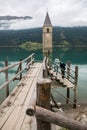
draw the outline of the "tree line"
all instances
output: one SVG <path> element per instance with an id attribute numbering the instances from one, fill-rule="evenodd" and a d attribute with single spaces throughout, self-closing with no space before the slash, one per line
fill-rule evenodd
<path id="1" fill-rule="evenodd" d="M 77 46 L 87 46 L 87 27 L 53 27 L 53 45 L 62 45 Z M 0 30 L 0 46 L 17 46 L 22 44 L 28 41 L 33 42 L 42 43 L 42 28 L 34 28 L 34 29 L 18 30 Z"/>

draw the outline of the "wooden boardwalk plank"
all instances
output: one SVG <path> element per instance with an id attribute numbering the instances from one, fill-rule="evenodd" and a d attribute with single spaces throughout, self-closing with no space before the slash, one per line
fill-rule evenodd
<path id="1" fill-rule="evenodd" d="M 7 106 L 9 109 L 9 105 L 10 107 L 15 101 L 22 89 L 27 80 L 24 78 L 20 81 L 20 82 L 15 88 L 13 91 L 6 99 L 1 105 L 0 108 L 0 112 L 1 110 L 4 114 L 5 112 L 4 110 L 3 112 L 3 108 L 5 111 L 5 107 L 7 110 Z M 0 117 L 1 119 L 1 114 Z"/>
<path id="2" fill-rule="evenodd" d="M 30 80 L 33 80 L 33 81 L 31 85 L 29 85 L 29 86 L 31 86 L 31 88 L 30 91 L 28 93 L 25 101 L 23 109 L 22 109 L 20 116 L 19 116 L 19 119 L 18 118 L 17 125 L 16 125 L 15 130 L 17 130 L 20 129 L 21 127 L 24 123 L 23 123 L 24 120 L 26 115 L 26 111 L 29 105 L 31 105 L 33 103 L 34 106 L 35 102 L 32 102 L 32 100 L 30 100 L 34 98 L 35 95 L 35 91 L 36 91 L 36 82 L 37 82 L 37 78 L 39 78 L 37 77 L 39 73 L 40 69 L 37 70 L 37 73 L 35 75 L 36 78 Z M 40 67 L 40 66 L 39 66 Z M 28 86 L 28 85 L 27 86 Z"/>
<path id="3" fill-rule="evenodd" d="M 28 92 L 30 89 L 30 87 L 28 87 L 28 81 L 25 86 L 23 88 L 21 92 L 18 96 L 16 102 L 15 100 L 14 104 L 17 105 L 23 106 L 25 99 L 26 101 L 26 96 Z M 32 80 L 29 79 L 30 86 L 32 84 Z"/>
<path id="4" fill-rule="evenodd" d="M 9 96 L 2 104 L 0 108 L 0 113 L 1 111 L 0 118 L 0 128 L 1 128 L 8 118 L 12 112 L 14 108 L 14 105 L 13 105 L 19 94 L 19 92 L 20 94 L 23 87 L 23 85 L 21 83 L 24 81 L 25 82 L 28 80 L 22 80 L 22 82 L 20 82 L 20 84 L 18 84 L 16 88 L 14 90 Z M 20 87 L 19 88 L 19 86 L 20 86 Z M 1 126 L 1 124 L 2 124 L 2 125 Z"/>
<path id="5" fill-rule="evenodd" d="M 3 130 L 13 130 L 15 126 L 15 123 L 20 113 L 21 109 L 20 105 L 19 107 L 18 105 L 17 108 L 16 106 L 14 110 L 6 122 L 2 129 Z M 15 116 L 14 117 L 14 115 L 15 115 Z"/>
<path id="6" fill-rule="evenodd" d="M 10 107 L 8 111 L 4 114 L 4 117 L 2 114 L 2 119 L 0 121 L 0 130 L 1 130 L 1 129 L 4 125 L 10 116 L 13 111 L 14 111 L 15 107 L 13 106 L 11 107 Z"/>
<path id="7" fill-rule="evenodd" d="M 3 130 L 19 130 L 23 129 L 26 130 L 31 128 L 31 125 L 29 125 L 29 122 L 32 122 L 33 121 L 33 118 L 32 121 L 31 120 L 29 117 L 29 116 L 26 115 L 26 111 L 29 105 L 33 102 L 34 105 L 35 103 L 35 95 L 33 96 L 31 96 L 35 93 L 36 89 L 36 83 L 39 76 L 39 74 L 42 69 L 41 70 L 42 64 L 43 63 L 35 63 L 33 66 L 28 72 L 24 78 L 25 78 L 23 82 L 25 84 L 21 84 L 19 85 L 20 87 L 17 86 L 17 90 L 16 88 L 12 95 L 11 93 L 10 95 L 3 104 L 4 105 L 1 105 L 0 109 L 4 108 L 3 113 L 5 109 L 5 111 L 4 116 L 1 112 L 0 117 L 1 120 L 0 125 L 0 129 Z M 11 104 L 10 105 L 8 108 L 7 104 L 10 100 Z M 28 123 L 26 123 L 27 120 Z M 34 119 L 35 121 L 35 118 Z"/>
<path id="8" fill-rule="evenodd" d="M 27 115 L 26 114 L 24 121 L 24 123 L 22 125 L 21 130 L 31 130 L 31 121 L 32 123 L 31 117 L 30 117 Z"/>

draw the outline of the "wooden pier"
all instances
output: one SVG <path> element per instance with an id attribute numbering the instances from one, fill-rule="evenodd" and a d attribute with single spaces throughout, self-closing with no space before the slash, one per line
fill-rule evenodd
<path id="1" fill-rule="evenodd" d="M 41 78 L 40 72 L 42 71 L 42 63 L 34 63 L 27 73 L 22 79 L 19 83 L 14 90 L 2 104 L 0 108 L 0 130 L 34 130 L 36 125 L 34 125 L 35 121 L 32 120 L 34 120 L 33 118 L 29 118 L 29 117 L 30 116 L 26 115 L 26 111 L 30 104 L 35 105 L 36 101 L 36 83 L 40 75 Z"/>
<path id="2" fill-rule="evenodd" d="M 0 130 L 41 130 L 46 130 L 47 125 L 49 130 L 52 130 L 50 123 L 53 123 L 61 126 L 61 123 L 55 123 L 55 115 L 52 111 L 53 116 L 54 114 L 54 117 L 51 117 L 54 121 L 49 120 L 48 118 L 50 116 L 49 113 L 51 112 L 50 103 L 50 97 L 58 109 L 58 106 L 53 96 L 50 91 L 52 86 L 51 83 L 53 80 L 57 80 L 61 85 L 67 88 L 67 94 L 66 101 L 68 102 L 70 101 L 69 96 L 70 96 L 69 93 L 68 88 L 74 88 L 75 92 L 75 95 L 73 103 L 74 107 L 76 107 L 77 103 L 76 96 L 76 92 L 75 85 L 77 85 L 77 74 L 75 70 L 75 80 L 74 85 L 70 80 L 69 82 L 70 71 L 69 73 L 70 68 L 68 68 L 67 75 L 68 73 L 67 78 L 62 79 L 61 74 L 62 73 L 56 72 L 55 74 L 55 70 L 51 69 L 49 63 L 48 64 L 46 57 L 43 61 L 43 62 L 34 63 L 34 54 L 32 54 L 32 55 L 25 59 L 13 65 L 8 66 L 7 67 L 8 63 L 6 60 L 5 65 L 7 66 L 0 70 L 0 72 L 3 72 L 4 71 L 6 75 L 6 82 L 2 85 L 0 86 L 0 90 L 6 87 L 6 95 L 8 96 L 2 104 L 1 103 L 0 110 Z M 67 122 L 63 126 L 63 122 L 62 125 L 63 127 L 70 128 L 74 125 L 74 128 L 77 128 L 77 130 L 86 130 L 87 127 L 83 126 L 85 125 L 80 125 L 80 123 L 75 123 L 76 122 L 72 120 L 71 119 L 71 123 L 74 123 L 70 126 Z M 10 69 L 15 66 L 19 66 L 18 67 L 17 71 L 14 77 L 10 79 L 8 79 L 8 69 Z M 20 80 L 20 81 L 14 89 L 12 93 L 10 95 L 9 92 L 9 83 L 15 80 Z M 43 113 L 41 116 L 37 110 L 38 107 L 35 105 L 37 105 L 43 108 L 40 109 Z M 61 119 L 61 115 L 60 118 L 57 118 L 57 122 L 62 119 L 63 121 L 67 119 L 65 117 Z M 43 115 L 45 114 L 45 115 L 47 114 L 43 112 L 48 112 L 48 117 L 45 117 L 45 119 L 43 119 Z M 22 65 L 24 62 L 26 62 L 25 67 L 24 69 Z M 24 71 L 26 71 L 26 75 L 22 75 L 23 70 Z M 32 109 L 31 105 L 32 107 L 36 106 L 36 110 Z M 49 73 L 50 75 L 49 80 L 47 76 Z M 44 127 L 43 126 L 43 121 L 40 120 L 44 120 L 45 125 L 44 123 Z M 31 115 L 35 115 L 33 114 L 36 113 L 36 117 Z M 49 110 L 48 111 L 44 110 L 44 108 Z M 40 119 L 38 119 L 38 118 L 40 115 Z M 29 114 L 28 111 L 28 110 L 30 110 Z M 69 84 L 65 84 L 65 82 L 67 83 Z M 55 129 L 53 126 L 53 130 Z"/>

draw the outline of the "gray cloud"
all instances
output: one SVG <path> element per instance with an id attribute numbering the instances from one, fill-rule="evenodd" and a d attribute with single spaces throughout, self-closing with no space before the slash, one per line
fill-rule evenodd
<path id="1" fill-rule="evenodd" d="M 7 15 L 9 16 L 0 16 L 0 21 L 5 20 L 3 21 L 7 20 L 5 21 L 18 20 L 23 20 L 32 19 L 32 17 L 28 16 L 23 16 L 25 17 L 21 16 L 17 17 L 19 16 L 13 16 Z"/>
<path id="2" fill-rule="evenodd" d="M 33 18 L 33 20 L 29 20 L 25 21 L 24 20 L 18 21 L 14 23 L 9 24 L 9 27 L 7 28 L 14 29 L 28 28 L 37 27 L 41 27 L 43 25 L 45 17 L 47 10 L 48 10 L 52 23 L 55 26 L 87 26 L 87 0 L 5 0 L 7 1 L 0 0 L 0 16 L 6 15 L 21 16 L 32 16 Z"/>

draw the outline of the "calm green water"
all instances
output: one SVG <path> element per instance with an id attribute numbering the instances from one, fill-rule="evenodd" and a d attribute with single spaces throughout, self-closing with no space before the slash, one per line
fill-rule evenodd
<path id="1" fill-rule="evenodd" d="M 78 101 L 84 103 L 86 103 L 87 101 L 86 102 L 87 96 L 87 48 L 60 48 L 62 49 L 58 48 L 54 48 L 53 50 L 52 59 L 54 60 L 56 58 L 61 58 L 59 59 L 66 63 L 67 61 L 71 61 L 71 64 L 74 69 L 75 65 L 78 65 L 79 67 L 79 73 L 78 90 Z M 23 59 L 30 55 L 30 54 L 35 53 L 35 59 L 36 61 L 40 60 L 40 62 L 43 58 L 42 50 L 31 51 L 27 51 L 19 48 L 0 48 L 0 68 L 4 66 L 4 62 L 8 56 L 9 64 L 13 64 L 13 63 L 18 61 L 22 58 Z M 5 97 L 5 89 L 3 89 L 0 93 L 1 97 L 0 95 L 0 101 L 2 101 Z M 53 91 L 54 95 L 57 100 L 65 102 L 64 101 L 64 99 L 57 94 Z M 0 85 L 5 81 L 4 76 L 5 78 L 5 74 L 3 73 L 2 73 L 0 75 Z M 10 83 L 10 90 L 11 92 L 14 87 L 16 83 L 17 85 L 17 81 Z M 66 95 L 66 93 L 65 89 L 58 89 L 58 91 L 59 91 Z M 15 73 L 15 70 L 14 70 L 9 73 L 9 78 L 12 77 L 14 71 Z M 73 92 L 72 94 L 73 90 L 71 93 L 71 98 L 73 98 Z"/>
<path id="2" fill-rule="evenodd" d="M 60 59 L 66 63 L 68 61 L 72 62 L 71 63 L 72 68 L 74 68 L 77 64 L 79 68 L 79 72 L 78 85 L 78 102 L 81 103 L 87 103 L 87 48 L 72 48 L 68 49 L 64 48 L 66 49 L 62 48 L 62 49 L 55 48 L 53 52 L 53 59 L 58 56 Z M 58 94 L 54 97 L 57 99 L 60 99 L 58 100 L 64 102 L 64 98 L 60 97 Z M 66 96 L 66 91 L 65 91 L 62 89 L 57 90 L 62 93 Z M 73 99 L 73 91 L 71 91 L 71 99 Z M 54 91 L 54 95 L 56 94 Z"/>

